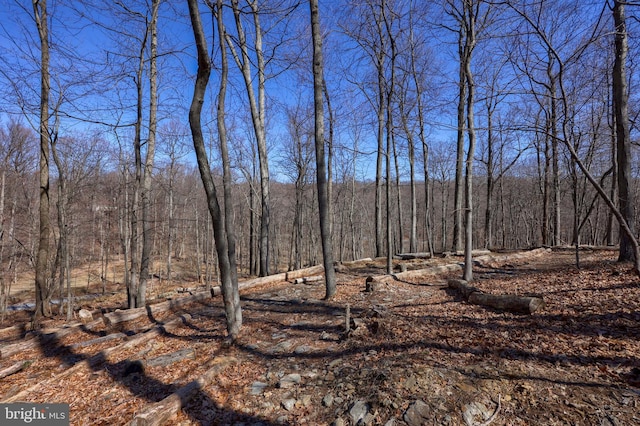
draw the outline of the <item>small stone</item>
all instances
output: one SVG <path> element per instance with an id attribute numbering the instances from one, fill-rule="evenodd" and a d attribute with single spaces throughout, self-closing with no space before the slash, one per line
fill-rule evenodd
<path id="1" fill-rule="evenodd" d="M 292 387 L 297 384 L 301 383 L 301 378 L 300 374 L 294 373 L 285 376 L 280 379 L 279 383 L 279 387 L 285 389 Z"/>
<path id="2" fill-rule="evenodd" d="M 489 418 L 492 414 L 488 408 L 483 404 L 478 402 L 474 402 L 470 404 L 467 404 L 464 408 L 463 414 L 463 418 L 466 424 L 470 426 L 474 425 L 478 422 L 482 422 Z"/>
<path id="3" fill-rule="evenodd" d="M 364 418 L 361 422 L 361 424 L 368 425 L 369 425 L 373 424 L 375 417 L 375 415 L 371 413 L 367 413 Z"/>
<path id="4" fill-rule="evenodd" d="M 343 362 L 342 358 L 337 358 L 329 363 L 328 367 L 331 368 L 332 368 L 339 364 Z"/>
<path id="5" fill-rule="evenodd" d="M 251 395 L 259 395 L 263 393 L 265 388 L 269 385 L 268 384 L 263 382 L 257 381 L 252 383 L 251 388 Z"/>
<path id="6" fill-rule="evenodd" d="M 91 312 L 89 310 L 85 309 L 80 309 L 78 312 L 78 316 L 83 324 L 86 324 L 92 321 L 93 321 L 93 316 Z"/>
<path id="7" fill-rule="evenodd" d="M 332 424 L 332 426 L 345 426 L 345 421 L 343 419 L 339 418 L 337 418 Z"/>
<path id="8" fill-rule="evenodd" d="M 394 418 L 389 419 L 387 422 L 386 422 L 384 426 L 395 426 L 396 424 L 396 419 Z"/>
<path id="9" fill-rule="evenodd" d="M 332 394 L 328 394 L 323 398 L 322 402 L 323 406 L 327 407 L 331 407 L 333 405 L 334 399 L 333 395 Z"/>
<path id="10" fill-rule="evenodd" d="M 417 383 L 417 379 L 416 379 L 415 375 L 411 375 L 406 381 L 404 385 L 404 387 L 408 390 L 412 390 L 416 387 Z"/>
<path id="11" fill-rule="evenodd" d="M 295 407 L 297 400 L 292 398 L 281 401 L 281 404 L 284 409 L 288 411 L 292 411 Z"/>
<path id="12" fill-rule="evenodd" d="M 362 420 L 363 420 L 368 413 L 369 409 L 369 406 L 367 402 L 359 400 L 353 403 L 349 411 L 353 424 L 356 425 Z"/>
<path id="13" fill-rule="evenodd" d="M 307 345 L 302 345 L 297 347 L 296 347 L 294 351 L 295 354 L 305 354 L 310 352 L 311 351 L 311 347 Z"/>
<path id="14" fill-rule="evenodd" d="M 426 423 L 428 419 L 428 415 L 430 410 L 428 405 L 424 401 L 420 400 L 417 400 L 409 406 L 405 412 L 403 416 L 403 420 L 410 426 L 420 426 Z"/>
<path id="15" fill-rule="evenodd" d="M 311 395 L 303 395 L 300 399 L 301 404 L 305 407 L 307 407 L 311 405 L 312 399 Z"/>
<path id="16" fill-rule="evenodd" d="M 278 353 L 285 352 L 289 350 L 293 347 L 293 343 L 291 341 L 285 340 L 272 347 L 269 351 L 271 353 Z"/>
<path id="17" fill-rule="evenodd" d="M 276 421 L 279 424 L 286 424 L 288 421 L 288 416 L 284 415 L 277 418 Z"/>
<path id="18" fill-rule="evenodd" d="M 304 377 L 311 379 L 314 379 L 318 377 L 317 369 L 313 371 L 304 373 Z"/>

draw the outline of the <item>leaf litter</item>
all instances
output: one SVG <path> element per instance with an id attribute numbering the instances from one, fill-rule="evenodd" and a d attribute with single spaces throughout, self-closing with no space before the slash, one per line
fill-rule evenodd
<path id="1" fill-rule="evenodd" d="M 404 424 L 495 425 L 571 424 L 582 425 L 640 425 L 640 284 L 627 265 L 611 261 L 613 251 L 584 252 L 581 270 L 575 268 L 571 251 L 559 251 L 544 256 L 476 267 L 474 286 L 490 294 L 543 295 L 547 307 L 532 315 L 519 315 L 468 304 L 443 285 L 447 277 L 427 277 L 382 283 L 372 292 L 365 292 L 365 276 L 355 269 L 340 272 L 337 297 L 325 302 L 323 283 L 301 284 L 279 283 L 261 286 L 243 295 L 244 330 L 235 345 L 229 346 L 224 343 L 224 319 L 220 298 L 184 306 L 160 316 L 131 321 L 113 331 L 103 327 L 70 334 L 0 360 L 0 370 L 21 360 L 34 360 L 26 369 L 0 380 L 0 397 L 3 401 L 19 393 L 21 401 L 70 403 L 72 425 L 127 425 L 139 411 L 199 377 L 216 357 L 231 356 L 238 360 L 186 401 L 170 424 L 355 424 Z M 178 327 L 140 344 L 103 354 L 123 341 L 111 340 L 87 346 L 72 346 L 112 332 L 141 333 L 146 329 L 187 312 L 190 317 Z M 164 367 L 146 365 L 150 359 L 191 349 L 193 354 Z M 3 335 L 2 345 L 19 342 L 21 336 Z M 348 304 L 352 319 L 349 333 L 345 332 L 345 312 Z M 371 262 L 365 271 L 382 273 L 384 265 Z"/>

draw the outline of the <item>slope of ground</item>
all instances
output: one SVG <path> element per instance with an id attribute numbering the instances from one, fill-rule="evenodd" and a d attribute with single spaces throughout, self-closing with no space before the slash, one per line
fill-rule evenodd
<path id="1" fill-rule="evenodd" d="M 235 360 L 212 381 L 199 388 L 169 424 L 287 424 L 357 424 L 544 425 L 565 424 L 588 425 L 640 425 L 640 288 L 638 279 L 627 272 L 630 267 L 612 262 L 613 252 L 584 252 L 581 270 L 572 267 L 573 253 L 556 251 L 539 257 L 476 267 L 476 286 L 486 292 L 500 294 L 543 294 L 547 306 L 532 316 L 515 315 L 468 304 L 442 284 L 445 277 L 423 277 L 411 281 L 380 283 L 374 292 L 365 292 L 365 274 L 381 273 L 382 263 L 341 269 L 337 297 L 323 302 L 323 283 L 293 285 L 283 282 L 254 289 L 243 296 L 244 328 L 238 343 L 228 348 L 224 343 L 224 321 L 220 298 L 190 304 L 171 311 L 108 327 L 99 321 L 67 335 L 35 335 L 24 337 L 10 330 L 1 335 L 0 354 L 8 346 L 34 338 L 35 346 L 0 359 L 0 371 L 27 360 L 29 366 L 0 380 L 0 400 L 70 403 L 72 425 L 102 425 L 129 424 L 136 414 L 202 375 L 217 360 L 230 357 Z M 345 334 L 345 314 L 348 307 L 353 319 L 350 332 Z M 111 340 L 94 340 L 106 336 Z"/>

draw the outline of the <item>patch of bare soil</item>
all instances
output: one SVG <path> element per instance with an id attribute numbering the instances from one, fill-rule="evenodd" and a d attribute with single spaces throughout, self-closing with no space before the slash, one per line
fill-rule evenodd
<path id="1" fill-rule="evenodd" d="M 583 252 L 580 271 L 573 266 L 573 252 L 556 251 L 535 258 L 500 262 L 476 267 L 474 285 L 488 294 L 542 294 L 547 306 L 531 316 L 500 312 L 464 302 L 460 296 L 442 284 L 445 276 L 379 283 L 374 292 L 365 292 L 365 277 L 383 268 L 375 262 L 341 269 L 337 297 L 325 302 L 323 283 L 297 284 L 282 282 L 253 289 L 243 296 L 244 329 L 238 343 L 229 347 L 224 343 L 224 320 L 220 297 L 108 327 L 99 321 L 78 327 L 73 333 L 23 335 L 19 327 L 1 332 L 0 371 L 29 360 L 20 371 L 0 379 L 0 400 L 70 403 L 72 425 L 128 425 L 136 414 L 198 378 L 222 356 L 236 359 L 212 380 L 198 387 L 168 424 L 245 425 L 353 424 L 546 425 L 640 425 L 640 285 L 627 266 L 612 262 L 615 252 Z M 34 345 L 7 357 L 2 354 L 8 347 L 33 340 Z M 344 332 L 347 306 L 351 314 L 350 332 Z"/>

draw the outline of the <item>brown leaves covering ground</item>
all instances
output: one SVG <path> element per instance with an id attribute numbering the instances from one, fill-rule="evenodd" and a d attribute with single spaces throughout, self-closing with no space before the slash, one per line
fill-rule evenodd
<path id="1" fill-rule="evenodd" d="M 29 368 L 0 380 L 0 395 L 3 399 L 28 388 L 23 400 L 37 402 L 65 402 L 71 404 L 71 424 L 104 425 L 128 424 L 139 409 L 161 399 L 203 373 L 216 356 L 233 356 L 238 360 L 183 407 L 174 424 L 329 424 L 339 417 L 350 424 L 349 409 L 356 400 L 368 402 L 373 424 L 384 424 L 393 417 L 401 425 L 403 414 L 414 400 L 423 400 L 429 408 L 425 424 L 481 424 L 489 416 L 470 418 L 471 408 L 481 406 L 490 414 L 500 407 L 492 425 L 640 425 L 640 286 L 637 278 L 628 273 L 629 266 L 614 263 L 614 251 L 582 253 L 582 269 L 572 267 L 573 253 L 557 251 L 538 258 L 477 268 L 475 287 L 494 294 L 542 294 L 548 306 L 531 316 L 499 312 L 463 302 L 458 295 L 442 286 L 444 277 L 381 284 L 374 293 L 364 293 L 364 276 L 353 270 L 339 274 L 338 295 L 330 302 L 323 301 L 323 285 L 281 283 L 254 290 L 243 296 L 244 328 L 237 345 L 224 347 L 224 323 L 220 299 L 194 304 L 159 317 L 128 322 L 118 330 L 133 334 L 186 312 L 191 315 L 180 327 L 142 344 L 101 355 L 124 340 L 114 340 L 84 347 L 70 346 L 114 331 L 104 327 L 81 331 L 0 360 L 0 370 L 22 360 L 33 360 Z M 195 348 L 195 355 L 165 367 L 147 367 L 142 371 L 124 374 L 134 360 L 146 360 L 187 348 Z M 349 336 L 344 335 L 344 313 L 348 303 L 358 326 Z M 281 376 L 299 372 L 302 382 L 290 388 L 278 387 Z M 266 385 L 259 395 L 252 395 L 252 384 L 258 380 Z M 1 335 L 3 345 L 18 341 L 18 335 Z M 367 267 L 368 274 L 383 266 L 372 262 Z M 281 402 L 294 398 L 295 404 L 287 410 Z M 335 398 L 331 405 L 321 402 L 327 394 Z"/>

